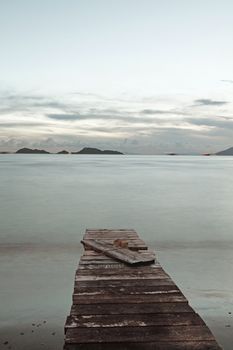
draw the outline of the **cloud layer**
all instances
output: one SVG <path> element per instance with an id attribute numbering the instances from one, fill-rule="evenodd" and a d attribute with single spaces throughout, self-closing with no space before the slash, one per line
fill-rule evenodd
<path id="1" fill-rule="evenodd" d="M 170 152 L 188 153 L 209 152 L 215 152 L 231 144 L 233 133 L 233 123 L 232 104 L 229 99 L 223 99 L 204 97 L 195 98 L 178 96 L 177 98 L 167 96 L 161 97 L 155 96 L 136 98 L 131 98 L 124 96 L 119 98 L 107 97 L 89 93 L 74 92 L 61 96 L 42 95 L 33 93 L 26 94 L 22 93 L 2 91 L 0 95 L 0 151 L 13 151 L 22 146 L 42 147 L 52 151 L 56 151 L 62 148 L 66 148 L 71 151 L 75 151 L 85 146 L 117 149 L 126 153 L 156 154 Z"/>

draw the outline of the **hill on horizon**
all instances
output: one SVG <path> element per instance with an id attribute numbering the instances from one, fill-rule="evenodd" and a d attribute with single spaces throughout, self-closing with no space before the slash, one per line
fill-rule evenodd
<path id="1" fill-rule="evenodd" d="M 216 155 L 231 156 L 233 155 L 233 147 L 231 147 L 229 148 L 224 150 L 216 153 Z"/>
<path id="2" fill-rule="evenodd" d="M 43 150 L 36 149 L 32 149 L 24 147 L 25 148 L 22 148 L 16 151 L 15 153 L 20 154 L 50 154 L 50 152 Z"/>
<path id="3" fill-rule="evenodd" d="M 124 153 L 118 152 L 120 151 L 108 150 L 102 150 L 95 148 L 87 147 L 85 147 L 79 151 L 75 152 L 71 152 L 71 154 L 104 154 L 117 155 L 121 155 Z M 15 152 L 17 154 L 53 154 L 53 153 L 44 150 L 36 149 L 32 149 L 25 147 L 20 149 Z M 69 153 L 69 152 L 65 150 L 63 150 L 61 151 L 54 154 L 70 154 Z"/>
<path id="4" fill-rule="evenodd" d="M 103 151 L 99 149 L 95 148 L 88 147 L 84 147 L 83 149 L 77 152 L 72 152 L 72 154 L 111 154 L 120 155 L 124 154 L 120 152 L 119 151 L 109 150 L 103 150 Z"/>

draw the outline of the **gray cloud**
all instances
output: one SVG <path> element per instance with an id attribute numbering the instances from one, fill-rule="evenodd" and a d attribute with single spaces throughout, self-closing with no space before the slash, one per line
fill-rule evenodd
<path id="1" fill-rule="evenodd" d="M 71 113 L 65 114 L 55 114 L 51 113 L 53 114 L 47 114 L 47 117 L 54 120 L 67 121 L 75 121 L 83 119 L 88 119 L 88 116 L 83 116 L 77 113 L 75 114 L 69 114 Z"/>
<path id="2" fill-rule="evenodd" d="M 128 115 L 127 112 L 123 112 L 109 115 L 102 113 L 101 109 L 98 114 L 96 110 L 95 113 L 91 114 L 89 113 L 83 114 L 79 112 L 72 114 L 68 113 L 58 114 L 57 113 L 47 114 L 47 118 L 60 121 L 67 121 L 71 122 L 87 120 L 112 121 L 118 122 L 122 125 L 133 124 L 160 125 L 166 123 L 180 124 L 177 121 L 169 117 L 165 117 L 161 118 L 159 117 L 145 116 L 141 117 Z M 106 127 L 110 127 L 107 124 Z M 112 125 L 111 128 L 112 130 Z"/>
<path id="3" fill-rule="evenodd" d="M 151 121 L 147 118 L 140 118 L 132 117 L 127 115 L 119 115 L 117 112 L 116 116 L 114 113 L 110 115 L 106 114 L 102 114 L 102 113 L 101 109 L 98 114 L 97 111 L 99 110 L 95 110 L 95 113 L 82 113 L 78 112 L 74 114 L 66 113 L 68 114 L 62 113 L 64 114 L 47 114 L 47 117 L 51 119 L 63 121 L 71 121 L 92 120 L 104 120 L 102 121 L 110 120 L 123 122 L 134 123 Z"/>
<path id="4" fill-rule="evenodd" d="M 153 109 L 143 109 L 145 110 L 141 110 L 140 113 L 146 115 L 183 115 L 181 116 L 190 114 L 187 111 L 185 112 L 181 110 L 173 110 L 175 109 L 167 110 L 163 110 L 157 109 L 159 110 Z"/>
<path id="5" fill-rule="evenodd" d="M 142 114 L 149 115 L 164 114 L 169 114 L 173 113 L 170 111 L 158 110 L 148 109 L 144 109 L 143 111 L 142 109 L 140 113 Z"/>
<path id="6" fill-rule="evenodd" d="M 230 79 L 226 80 L 228 79 L 224 80 L 221 80 L 221 82 L 223 82 L 233 84 L 233 80 L 228 80 Z"/>
<path id="7" fill-rule="evenodd" d="M 224 105 L 228 103 L 227 101 L 216 100 L 208 99 L 198 99 L 194 101 L 195 105 L 198 106 L 219 106 Z"/>
<path id="8" fill-rule="evenodd" d="M 220 128 L 233 129 L 233 119 L 224 117 L 214 117 L 210 118 L 187 118 L 186 121 L 193 125 L 203 126 L 207 126 L 211 127 Z"/>
<path id="9" fill-rule="evenodd" d="M 36 123 L 38 122 L 17 122 L 1 123 L 0 121 L 0 128 L 17 128 L 32 127 L 36 127 L 47 126 L 49 125 L 41 122 Z"/>
<path id="10" fill-rule="evenodd" d="M 62 96 L 53 96 L 31 95 L 11 93 L 3 93 L 0 97 L 0 127 L 2 131 L 0 135 L 0 144 L 1 148 L 17 149 L 18 145 L 30 145 L 35 148 L 47 148 L 53 151 L 62 147 L 74 151 L 84 146 L 90 146 L 102 148 L 113 148 L 121 150 L 127 153 L 145 153 L 152 154 L 173 151 L 179 153 L 201 151 L 212 152 L 211 145 L 216 145 L 216 150 L 221 149 L 220 144 L 233 139 L 233 119 L 227 116 L 207 116 L 208 109 L 205 109 L 205 114 L 200 107 L 197 118 L 192 116 L 197 113 L 197 106 L 221 106 L 227 104 L 227 101 L 211 99 L 202 99 L 194 100 L 195 104 L 191 105 L 186 102 L 180 107 L 181 101 L 165 99 L 159 101 L 153 100 L 134 100 L 107 99 L 100 95 L 76 93 L 77 97 L 73 94 Z M 231 111 L 223 111 L 227 114 Z"/>
<path id="11" fill-rule="evenodd" d="M 44 108 L 59 109 L 67 110 L 68 108 L 67 104 L 55 98 L 39 95 L 29 95 L 19 94 L 3 93 L 0 97 L 0 104 L 1 102 L 0 110 L 0 114 L 9 113 L 20 112 L 25 111 L 25 112 L 40 108 Z"/>

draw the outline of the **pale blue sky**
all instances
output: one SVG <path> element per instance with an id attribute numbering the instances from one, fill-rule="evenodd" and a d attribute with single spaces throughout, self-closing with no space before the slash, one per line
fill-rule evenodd
<path id="1" fill-rule="evenodd" d="M 0 150 L 7 147 L 13 149 L 22 144 L 40 145 L 55 149 L 62 143 L 65 147 L 75 149 L 87 144 L 111 147 L 117 147 L 126 152 L 157 153 L 170 151 L 189 152 L 215 151 L 219 148 L 230 146 L 233 134 L 232 98 L 233 82 L 233 2 L 229 0 L 185 0 L 55 0 L 16 0 L 6 1 L 0 0 Z M 57 119 L 49 116 L 60 115 Z M 150 113 L 143 113 L 144 110 L 150 110 Z M 200 104 L 196 100 L 204 100 Z M 67 118 L 60 117 L 68 114 Z"/>

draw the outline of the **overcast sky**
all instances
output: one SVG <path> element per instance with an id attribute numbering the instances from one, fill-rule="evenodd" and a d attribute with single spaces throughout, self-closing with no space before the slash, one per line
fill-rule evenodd
<path id="1" fill-rule="evenodd" d="M 156 154 L 170 152 L 188 153 L 199 152 L 213 152 L 233 146 L 233 19 L 233 0 L 51 0 L 0 0 L 0 151 L 8 150 L 13 151 L 23 146 L 44 148 L 53 151 L 65 149 L 74 151 L 86 146 L 120 150 L 127 153 Z"/>

